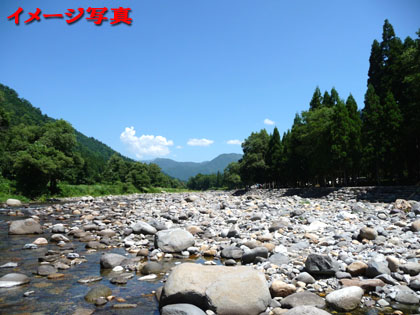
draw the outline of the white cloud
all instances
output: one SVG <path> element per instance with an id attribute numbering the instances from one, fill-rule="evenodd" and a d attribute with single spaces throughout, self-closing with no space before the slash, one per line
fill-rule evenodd
<path id="1" fill-rule="evenodd" d="M 177 148 L 175 149 L 182 149 L 183 147 L 179 145 L 175 147 Z"/>
<path id="2" fill-rule="evenodd" d="M 135 136 L 136 132 L 134 127 L 126 127 L 124 132 L 122 132 L 120 136 L 120 140 L 127 145 L 129 149 L 136 157 L 140 159 L 145 156 L 152 157 L 156 157 L 168 155 L 170 153 L 169 146 L 173 146 L 173 141 L 161 136 L 147 135 L 142 135 L 139 137 Z"/>
<path id="3" fill-rule="evenodd" d="M 231 140 L 229 140 L 228 139 L 227 144 L 234 145 L 241 145 L 242 143 L 242 141 L 235 139 Z"/>
<path id="4" fill-rule="evenodd" d="M 214 143 L 214 141 L 212 140 L 204 139 L 206 138 L 200 139 L 193 138 L 188 140 L 187 145 L 192 146 L 208 146 Z"/>
<path id="5" fill-rule="evenodd" d="M 264 124 L 269 125 L 274 125 L 275 123 L 275 122 L 267 118 L 264 120 Z"/>

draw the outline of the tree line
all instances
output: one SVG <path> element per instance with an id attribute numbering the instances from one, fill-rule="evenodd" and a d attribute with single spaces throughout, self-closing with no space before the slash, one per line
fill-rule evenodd
<path id="1" fill-rule="evenodd" d="M 385 19 L 381 42 L 374 40 L 370 53 L 367 87 L 363 110 L 358 110 L 358 106 L 351 93 L 344 101 L 335 88 L 323 93 L 317 86 L 309 103 L 309 110 L 296 114 L 292 127 L 281 136 L 276 127 L 270 135 L 265 129 L 258 132 L 254 132 L 242 143 L 243 157 L 240 161 L 227 169 L 224 176 L 235 176 L 237 187 L 263 184 L 273 187 L 293 187 L 341 185 L 386 184 L 416 184 L 420 179 L 420 29 L 415 40 L 408 36 L 404 41 L 396 36 L 392 25 Z M 207 183 L 211 178 L 207 179 L 202 175 L 191 180 L 188 184 L 193 187 L 195 182 Z"/>

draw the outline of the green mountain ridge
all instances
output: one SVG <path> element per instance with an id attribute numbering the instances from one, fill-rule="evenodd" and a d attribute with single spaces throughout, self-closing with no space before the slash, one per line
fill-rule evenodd
<path id="1" fill-rule="evenodd" d="M 222 154 L 218 156 L 210 161 L 198 162 L 180 162 L 165 158 L 159 158 L 146 162 L 157 164 L 161 168 L 163 172 L 172 177 L 185 181 L 194 176 L 200 173 L 203 174 L 211 174 L 219 172 L 223 172 L 226 167 L 232 162 L 236 162 L 242 158 L 242 154 L 231 153 L 229 154 Z"/>
<path id="2" fill-rule="evenodd" d="M 16 126 L 20 124 L 41 126 L 49 122 L 57 120 L 46 115 L 42 113 L 40 109 L 33 106 L 30 102 L 23 98 L 20 98 L 16 91 L 4 85 L 0 84 L 0 105 L 9 115 L 11 126 Z M 123 156 L 119 153 L 100 141 L 92 137 L 89 137 L 74 129 L 77 141 L 76 150 L 85 161 L 85 170 L 88 175 L 89 173 L 90 181 L 97 180 L 99 176 L 103 171 L 105 169 L 106 163 L 112 155 L 116 154 L 120 156 L 125 160 L 132 161 L 131 159 Z"/>

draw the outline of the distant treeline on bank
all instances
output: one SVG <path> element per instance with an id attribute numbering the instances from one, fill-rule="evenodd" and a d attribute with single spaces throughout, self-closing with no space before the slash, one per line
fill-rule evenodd
<path id="1" fill-rule="evenodd" d="M 187 184 L 189 188 L 200 189 L 223 187 L 241 187 L 259 184 L 269 187 L 291 187 L 378 184 L 417 184 L 420 180 L 420 29 L 415 40 L 408 36 L 404 41 L 397 37 L 391 24 L 386 20 L 383 26 L 382 42 L 373 41 L 369 63 L 367 87 L 363 109 L 359 110 L 354 98 L 350 94 L 345 101 L 334 88 L 323 93 L 317 87 L 309 104 L 309 110 L 296 115 L 293 126 L 281 136 L 276 127 L 271 135 L 264 129 L 258 132 L 253 132 L 242 144 L 244 154 L 241 160 L 228 166 L 224 174 L 212 175 L 198 175 L 190 179 Z"/>

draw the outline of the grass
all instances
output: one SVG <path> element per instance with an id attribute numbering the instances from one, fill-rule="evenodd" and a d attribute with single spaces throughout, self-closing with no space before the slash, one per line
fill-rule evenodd
<path id="1" fill-rule="evenodd" d="M 59 184 L 60 193 L 56 195 L 43 195 L 32 201 L 41 202 L 44 202 L 51 198 L 80 197 L 89 195 L 94 197 L 110 195 L 123 195 L 137 193 L 157 193 L 166 192 L 170 193 L 189 192 L 193 191 L 185 188 L 176 188 L 144 187 L 140 190 L 130 184 L 125 183 L 109 184 L 78 185 L 73 185 L 62 183 Z M 14 187 L 13 182 L 0 178 L 0 204 L 10 198 L 17 199 L 25 203 L 31 202 L 30 198 L 17 194 Z"/>

